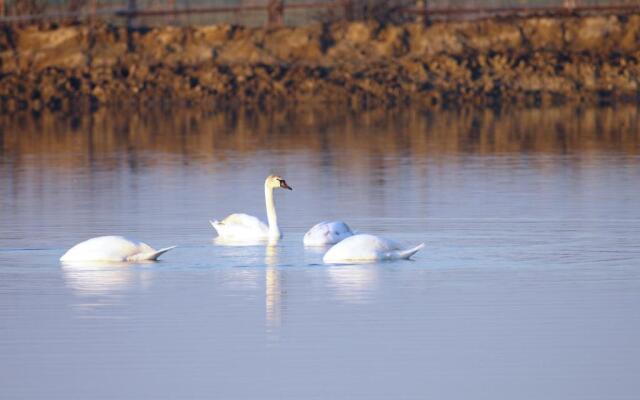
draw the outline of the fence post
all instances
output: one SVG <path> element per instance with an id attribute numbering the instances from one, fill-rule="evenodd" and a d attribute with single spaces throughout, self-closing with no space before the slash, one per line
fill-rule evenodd
<path id="1" fill-rule="evenodd" d="M 128 52 L 133 52 L 135 47 L 133 41 L 133 24 L 137 7 L 136 0 L 128 0 L 127 17 L 126 21 L 127 33 L 127 48 Z"/>
<path id="2" fill-rule="evenodd" d="M 284 18 L 284 0 L 269 0 L 267 7 L 268 18 L 267 23 L 268 27 L 282 26 Z"/>
<path id="3" fill-rule="evenodd" d="M 421 21 L 425 27 L 430 25 L 428 10 L 428 0 L 418 0 L 417 3 L 417 8 L 422 10 L 422 13 L 420 14 L 419 21 Z"/>
<path id="4" fill-rule="evenodd" d="M 341 0 L 343 8 L 344 16 L 343 16 L 345 20 L 350 21 L 354 19 L 354 9 L 353 4 L 351 0 Z"/>
<path id="5" fill-rule="evenodd" d="M 169 9 L 173 11 L 177 10 L 176 9 L 176 4 L 175 0 L 168 0 Z M 175 13 L 172 13 L 171 17 L 170 17 L 172 21 L 174 21 L 178 18 L 177 17 Z"/>

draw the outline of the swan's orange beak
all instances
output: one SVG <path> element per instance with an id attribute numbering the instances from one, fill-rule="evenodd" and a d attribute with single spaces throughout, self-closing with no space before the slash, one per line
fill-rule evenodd
<path id="1" fill-rule="evenodd" d="M 293 190 L 286 182 L 285 180 L 280 180 L 280 187 L 284 189 Z"/>

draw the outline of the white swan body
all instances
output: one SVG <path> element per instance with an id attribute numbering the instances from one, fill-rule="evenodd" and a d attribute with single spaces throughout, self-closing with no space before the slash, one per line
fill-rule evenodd
<path id="1" fill-rule="evenodd" d="M 89 239 L 77 244 L 67 251 L 60 259 L 60 261 L 67 262 L 87 261 L 114 262 L 149 261 L 155 260 L 164 253 L 176 247 L 174 246 L 157 250 L 144 243 L 133 240 L 120 236 L 102 236 Z"/>
<path id="2" fill-rule="evenodd" d="M 269 226 L 265 224 L 258 218 L 247 214 L 239 213 L 235 213 L 230 215 L 221 221 L 209 221 L 218 234 L 219 238 L 242 240 L 261 239 L 267 239 L 270 237 L 269 232 Z M 280 238 L 281 234 L 277 236 Z"/>
<path id="3" fill-rule="evenodd" d="M 368 234 L 357 234 L 346 238 L 329 249 L 322 259 L 326 263 L 354 263 L 380 261 L 390 260 L 407 259 L 424 247 L 424 243 L 411 248 L 406 248 L 391 240 Z"/>
<path id="4" fill-rule="evenodd" d="M 303 242 L 305 246 L 317 246 L 332 245 L 337 243 L 348 237 L 354 235 L 354 233 L 347 224 L 341 221 L 334 221 L 330 222 L 321 222 L 313 226 L 304 236 Z"/>
<path id="5" fill-rule="evenodd" d="M 265 191 L 265 199 L 268 221 L 268 225 L 264 223 L 257 218 L 250 215 L 239 213 L 232 214 L 221 221 L 209 221 L 217 232 L 219 237 L 229 241 L 280 239 L 282 235 L 278 225 L 273 194 L 273 190 L 277 188 L 282 188 L 292 190 L 285 180 L 278 176 L 271 175 L 266 178 L 264 187 Z"/>

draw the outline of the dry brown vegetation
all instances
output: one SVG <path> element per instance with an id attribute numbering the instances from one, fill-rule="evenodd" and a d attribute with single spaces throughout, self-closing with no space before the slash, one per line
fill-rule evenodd
<path id="1" fill-rule="evenodd" d="M 424 105 L 460 103 L 491 104 L 507 103 L 546 104 L 568 100 L 596 103 L 623 99 L 636 101 L 640 74 L 640 15 L 604 16 L 535 17 L 518 19 L 442 22 L 426 27 L 418 23 L 394 25 L 375 22 L 339 22 L 273 29 L 245 28 L 227 25 L 196 27 L 167 27 L 136 30 L 128 38 L 126 29 L 107 25 L 6 28 L 0 36 L 0 102 L 4 110 L 25 109 L 69 109 L 77 106 L 125 103 L 263 104 L 331 102 L 357 107 L 409 103 Z M 134 50 L 127 50 L 127 38 Z"/>

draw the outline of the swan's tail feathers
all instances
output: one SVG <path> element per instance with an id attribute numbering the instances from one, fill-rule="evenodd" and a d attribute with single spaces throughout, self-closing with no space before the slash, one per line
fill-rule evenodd
<path id="1" fill-rule="evenodd" d="M 173 246 L 165 248 L 155 251 L 151 252 L 141 253 L 131 257 L 129 257 L 128 261 L 156 261 L 159 257 L 161 255 L 170 250 L 174 249 L 177 246 Z"/>
<path id="2" fill-rule="evenodd" d="M 425 243 L 422 243 L 412 248 L 401 250 L 396 251 L 397 257 L 403 259 L 408 259 L 420 250 L 425 247 Z"/>
<path id="3" fill-rule="evenodd" d="M 219 235 L 221 235 L 221 230 L 219 229 L 221 224 L 221 222 L 217 220 L 210 220 L 209 222 Z"/>

